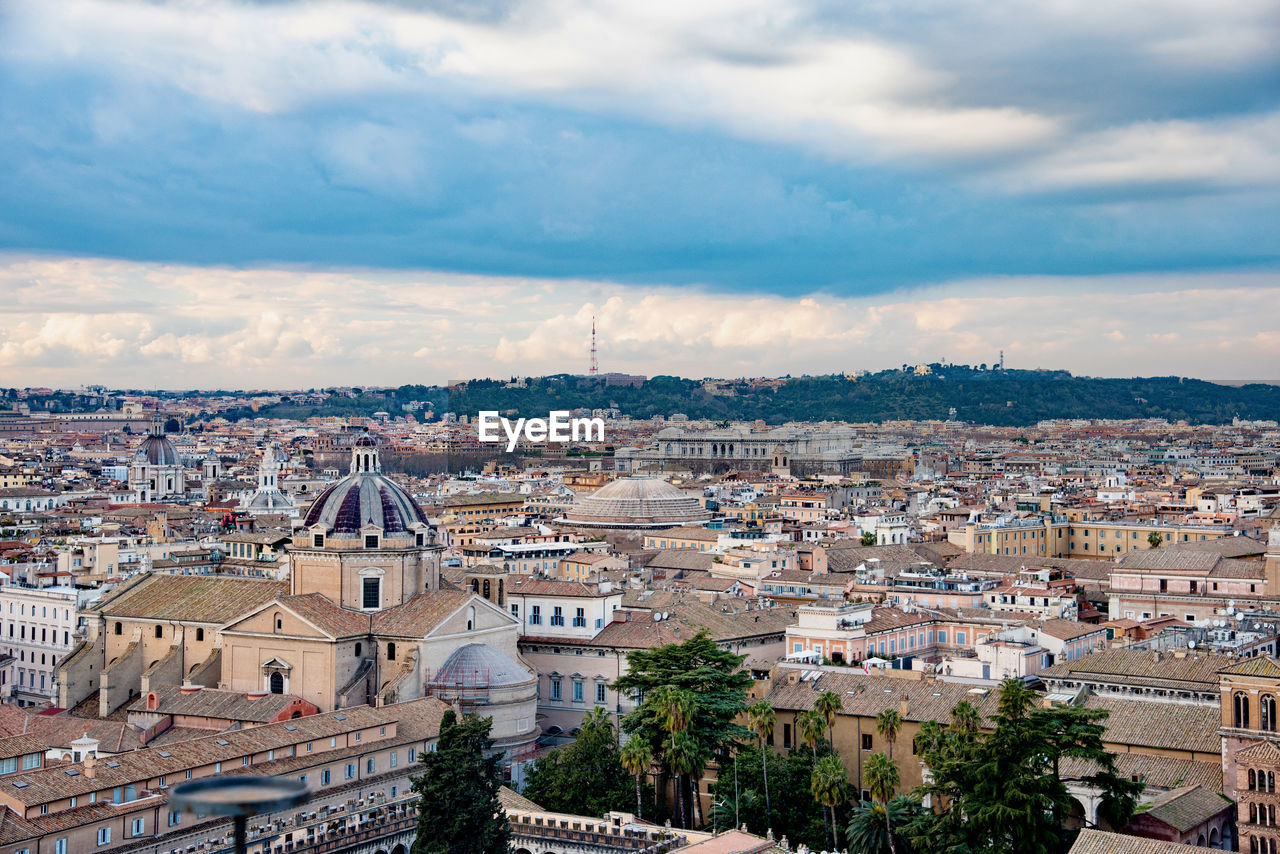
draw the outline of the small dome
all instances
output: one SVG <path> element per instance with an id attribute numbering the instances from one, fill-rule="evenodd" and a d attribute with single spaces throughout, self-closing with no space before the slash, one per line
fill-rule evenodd
<path id="1" fill-rule="evenodd" d="M 662 527 L 709 520 L 712 516 L 697 500 L 666 481 L 651 477 L 629 477 L 616 480 L 593 493 L 579 498 L 565 516 L 565 521 L 586 525 L 609 527 Z"/>
<path id="2" fill-rule="evenodd" d="M 492 688 L 515 686 L 531 682 L 535 678 L 532 673 L 505 653 L 485 644 L 473 643 L 462 646 L 454 652 L 436 674 L 431 683 L 446 686 L 469 685 L 484 685 Z"/>
<path id="3" fill-rule="evenodd" d="M 427 524 L 427 519 L 422 509 L 405 490 L 379 473 L 359 472 L 350 475 L 325 489 L 312 504 L 305 519 L 304 526 L 322 525 L 328 533 L 357 535 L 364 527 L 372 525 L 390 534 L 407 532 L 413 524 Z"/>

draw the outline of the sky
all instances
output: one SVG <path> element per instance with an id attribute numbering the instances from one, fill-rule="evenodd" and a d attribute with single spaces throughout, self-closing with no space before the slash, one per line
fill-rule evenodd
<path id="1" fill-rule="evenodd" d="M 63 0 L 0 4 L 0 386 L 303 387 L 335 383 L 390 384 L 586 370 L 592 316 L 597 319 L 601 370 L 730 376 L 878 369 L 916 361 L 995 362 L 1105 376 L 1172 374 L 1228 379 L 1280 379 L 1280 5 L 1271 0 L 1045 0 L 1041 2 L 717 0 L 631 3 L 470 0 Z"/>

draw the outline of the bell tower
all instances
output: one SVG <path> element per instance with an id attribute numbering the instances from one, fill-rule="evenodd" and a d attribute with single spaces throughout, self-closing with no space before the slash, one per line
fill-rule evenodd
<path id="1" fill-rule="evenodd" d="M 1271 597 L 1280 597 L 1280 520 L 1269 529 L 1267 548 L 1265 555 L 1265 566 L 1264 575 L 1266 596 Z"/>

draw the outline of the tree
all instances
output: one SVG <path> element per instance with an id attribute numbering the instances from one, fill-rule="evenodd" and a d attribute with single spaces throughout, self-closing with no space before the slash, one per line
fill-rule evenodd
<path id="1" fill-rule="evenodd" d="M 412 788 L 417 795 L 417 830 L 411 854 L 507 854 L 510 848 L 511 831 L 497 793 L 501 785 L 500 754 L 492 754 L 491 719 L 467 716 L 459 720 L 451 709 L 442 718 L 436 752 L 422 752 L 422 774 L 411 778 Z"/>
<path id="2" fill-rule="evenodd" d="M 648 772 L 653 763 L 653 754 L 649 745 L 641 739 L 632 738 L 624 745 L 620 753 L 620 761 L 623 767 L 635 777 L 636 818 L 642 818 L 642 776 Z"/>
<path id="3" fill-rule="evenodd" d="M 916 789 L 916 795 L 929 796 L 942 807 L 941 812 L 917 815 L 903 831 L 919 850 L 980 851 L 992 854 L 1048 854 L 1068 849 L 1071 837 L 1064 824 L 1073 802 L 1067 784 L 1076 783 L 1102 792 L 1100 813 L 1119 826 L 1131 819 L 1142 785 L 1116 774 L 1115 757 L 1103 747 L 1105 712 L 1075 707 L 1038 708 L 1035 695 L 1018 680 L 1008 680 L 1000 688 L 993 730 L 982 734 L 957 725 L 945 730 L 936 725 L 922 726 L 917 743 L 917 754 L 929 770 L 928 781 Z M 1060 759 L 1075 759 L 1071 766 L 1085 769 L 1076 777 L 1062 778 Z M 953 722 L 970 717 L 956 709 Z"/>
<path id="4" fill-rule="evenodd" d="M 721 650 L 704 630 L 683 643 L 634 652 L 628 655 L 629 672 L 613 683 L 616 690 L 644 697 L 638 708 L 623 719 L 622 726 L 627 733 L 648 743 L 655 757 L 667 770 L 677 774 L 676 787 L 689 790 L 687 799 L 681 791 L 677 818 L 681 827 L 690 826 L 689 812 L 701 809 L 695 784 L 707 762 L 714 756 L 724 756 L 730 747 L 751 737 L 751 732 L 734 721 L 746 709 L 746 692 L 752 677 L 740 669 L 745 657 Z M 671 748 L 679 749 L 678 766 L 687 769 L 676 773 L 666 751 Z M 674 732 L 686 732 L 690 741 L 670 738 Z"/>
<path id="5" fill-rule="evenodd" d="M 860 544 L 866 547 L 875 546 L 877 543 L 877 535 L 872 531 L 867 531 L 862 534 L 860 538 Z"/>
<path id="6" fill-rule="evenodd" d="M 826 808 L 814 799 L 810 791 L 816 759 L 812 751 L 802 747 L 784 754 L 765 746 L 763 751 L 754 741 L 741 747 L 739 754 L 738 780 L 730 773 L 719 774 L 713 788 L 713 802 L 728 804 L 728 809 L 721 813 L 720 826 L 725 827 L 730 819 L 737 826 L 745 825 L 750 832 L 764 837 L 771 829 L 776 840 L 785 836 L 791 841 L 793 850 L 802 843 L 814 851 L 830 848 L 829 820 Z M 772 802 L 767 818 L 763 794 L 763 779 L 767 767 Z M 736 817 L 733 808 L 735 794 L 738 800 Z"/>
<path id="7" fill-rule="evenodd" d="M 893 751 L 899 731 L 903 722 L 903 718 L 897 709 L 889 708 L 881 711 L 876 717 L 876 726 L 878 733 L 889 742 L 889 758 L 892 759 Z"/>
<path id="8" fill-rule="evenodd" d="M 831 818 L 831 838 L 833 851 L 838 848 L 838 832 L 834 808 L 846 802 L 848 781 L 844 767 L 836 755 L 830 754 L 816 761 L 810 782 L 810 792 L 817 801 L 829 810 Z"/>
<path id="9" fill-rule="evenodd" d="M 818 745 L 822 740 L 825 727 L 825 721 L 822 715 L 814 709 L 811 709 L 800 713 L 796 718 L 796 730 L 801 742 L 816 753 Z"/>
<path id="10" fill-rule="evenodd" d="M 1155 549 L 1159 548 L 1163 541 L 1161 534 L 1155 531 L 1149 533 L 1147 540 L 1150 548 Z"/>
<path id="11" fill-rule="evenodd" d="M 868 758 L 865 771 L 867 778 L 867 784 L 873 799 L 885 805 L 892 799 L 900 784 L 900 776 L 897 767 L 889 756 L 882 753 L 874 753 Z M 884 812 L 885 826 L 888 843 L 892 854 L 896 854 L 896 845 L 889 811 L 886 807 Z"/>
<path id="12" fill-rule="evenodd" d="M 896 829 L 907 825 L 921 810 L 920 804 L 908 797 L 900 795 L 892 798 L 887 804 L 876 802 L 855 805 L 846 828 L 846 841 L 850 854 L 907 854 L 911 849 L 909 841 Z"/>
<path id="13" fill-rule="evenodd" d="M 766 814 L 766 832 L 771 826 L 771 820 L 766 756 L 765 743 L 771 735 L 776 721 L 776 714 L 772 706 L 766 701 L 762 700 L 747 708 L 747 715 L 750 727 L 758 737 L 761 754 L 761 764 Z"/>
<path id="14" fill-rule="evenodd" d="M 814 711 L 821 715 L 826 724 L 828 740 L 831 746 L 832 751 L 835 752 L 833 736 L 833 726 L 836 715 L 843 707 L 841 696 L 834 692 L 826 691 L 816 699 L 814 705 Z"/>
<path id="15" fill-rule="evenodd" d="M 624 810 L 629 806 L 632 785 L 620 756 L 615 728 L 608 714 L 600 707 L 584 716 L 576 741 L 566 747 L 553 751 L 535 760 L 526 776 L 523 793 L 548 810 L 597 816 L 612 810 Z M 639 810 L 640 781 L 637 776 L 635 786 Z"/>

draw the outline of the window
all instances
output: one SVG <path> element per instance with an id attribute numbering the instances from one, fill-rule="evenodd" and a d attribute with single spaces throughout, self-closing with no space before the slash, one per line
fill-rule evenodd
<path id="1" fill-rule="evenodd" d="M 118 636 L 122 634 L 122 623 L 118 621 L 114 623 L 113 633 Z M 12 624 L 10 627 L 10 635 L 12 635 Z"/>
<path id="2" fill-rule="evenodd" d="M 561 606 L 554 606 L 552 615 L 550 621 L 550 626 L 564 626 L 564 619 Z"/>
<path id="3" fill-rule="evenodd" d="M 280 695 L 284 694 L 284 677 L 280 672 L 276 671 L 270 674 L 269 681 L 269 685 L 270 693 Z"/>
<path id="4" fill-rule="evenodd" d="M 328 768 L 321 771 L 321 785 L 329 785 L 331 781 L 331 772 Z"/>
<path id="5" fill-rule="evenodd" d="M 55 854 L 67 854 L 67 839 L 64 837 L 56 840 L 55 845 Z"/>
<path id="6" fill-rule="evenodd" d="M 573 694 L 572 698 L 573 702 L 578 703 L 584 702 L 584 683 L 580 680 L 575 679 L 573 682 Z"/>
<path id="7" fill-rule="evenodd" d="M 556 701 L 561 700 L 561 680 L 558 678 L 553 678 L 550 680 L 551 696 L 551 700 Z"/>
<path id="8" fill-rule="evenodd" d="M 872 748 L 872 735 L 863 733 L 861 737 L 861 749 L 865 751 L 870 751 Z"/>
<path id="9" fill-rule="evenodd" d="M 199 642 L 204 640 L 204 628 L 196 628 L 196 641 Z"/>
<path id="10" fill-rule="evenodd" d="M 783 745 L 784 749 L 789 749 L 791 746 L 791 723 L 784 723 L 783 728 Z"/>
<path id="11" fill-rule="evenodd" d="M 111 839 L 111 827 L 102 827 L 97 829 L 97 846 L 103 846 L 109 844 Z"/>
<path id="12" fill-rule="evenodd" d="M 375 759 L 371 757 L 367 759 L 366 771 L 369 775 L 375 773 Z"/>
<path id="13" fill-rule="evenodd" d="M 168 819 L 167 823 L 169 827 L 177 826 L 180 822 L 180 812 L 175 810 L 170 810 L 168 813 Z"/>
<path id="14" fill-rule="evenodd" d="M 155 638 L 159 639 L 163 638 L 163 626 L 157 625 L 155 628 Z"/>
<path id="15" fill-rule="evenodd" d="M 1234 728 L 1249 728 L 1249 713 L 1248 696 L 1243 692 L 1235 692 L 1233 699 L 1233 707 L 1234 713 L 1233 722 Z"/>
<path id="16" fill-rule="evenodd" d="M 408 751 L 408 761 L 411 763 L 416 762 L 417 758 L 417 753 L 416 748 L 411 747 Z"/>
<path id="17" fill-rule="evenodd" d="M 1277 708 L 1275 696 L 1265 694 L 1260 697 L 1259 704 L 1260 729 L 1268 731 L 1277 731 L 1277 722 L 1276 718 Z"/>
<path id="18" fill-rule="evenodd" d="M 41 767 L 41 760 L 42 754 L 36 753 L 31 753 L 23 756 L 22 766 L 24 770 L 31 770 Z"/>
<path id="19" fill-rule="evenodd" d="M 529 614 L 529 625 L 541 625 L 541 609 L 540 605 L 532 605 Z"/>
<path id="20" fill-rule="evenodd" d="M 325 541 L 325 535 L 321 533 L 315 533 L 313 536 L 313 547 L 318 548 L 324 547 Z"/>
<path id="21" fill-rule="evenodd" d="M 365 535 L 364 544 L 366 549 L 378 549 L 379 539 L 377 534 Z"/>
<path id="22" fill-rule="evenodd" d="M 519 605 L 516 603 L 512 603 L 510 606 L 510 612 L 513 618 L 519 620 Z"/>
<path id="23" fill-rule="evenodd" d="M 130 836 L 139 836 L 144 834 L 145 822 L 143 818 L 139 817 L 140 818 L 135 818 L 131 821 Z"/>
<path id="24" fill-rule="evenodd" d="M 348 763 L 345 767 L 345 779 L 353 779 L 356 775 L 356 767 L 354 763 Z"/>
<path id="25" fill-rule="evenodd" d="M 375 609 L 380 607 L 380 578 L 363 578 L 362 603 L 362 607 L 366 609 Z"/>
<path id="26" fill-rule="evenodd" d="M 602 682 L 597 682 L 595 688 L 596 688 L 595 695 L 596 693 L 595 702 L 598 704 L 604 704 L 606 701 L 607 691 L 606 684 Z"/>
<path id="27" fill-rule="evenodd" d="M 393 751 L 390 755 L 389 762 L 389 766 L 393 768 L 398 766 L 398 753 Z"/>
<path id="28" fill-rule="evenodd" d="M 394 661 L 396 656 L 396 647 L 393 641 L 387 644 L 387 659 L 390 661 Z"/>
<path id="29" fill-rule="evenodd" d="M 586 621 L 584 608 L 577 608 L 573 623 L 573 627 L 586 627 Z"/>

